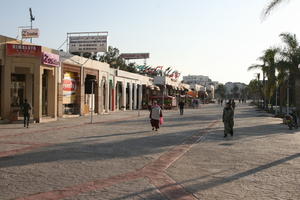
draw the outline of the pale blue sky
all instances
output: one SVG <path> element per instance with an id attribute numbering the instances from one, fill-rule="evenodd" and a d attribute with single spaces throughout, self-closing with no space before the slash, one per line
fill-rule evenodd
<path id="1" fill-rule="evenodd" d="M 74 0 L 54 0 L 50 1 L 34 0 L 2 0 L 0 16 L 0 34 L 13 37 L 17 36 L 17 26 L 30 25 L 28 9 L 32 7 L 35 18 L 34 27 L 40 28 L 40 39 L 34 39 L 35 43 L 57 49 L 62 44 L 66 37 L 66 32 L 85 31 L 109 31 L 109 45 L 119 48 L 121 52 L 127 53 L 132 52 L 150 52 L 149 64 L 155 66 L 173 66 L 185 75 L 192 74 L 208 75 L 214 80 L 222 82 L 237 81 L 248 83 L 254 76 L 254 71 L 248 72 L 247 67 L 256 62 L 257 57 L 261 55 L 262 51 L 268 47 L 280 44 L 279 34 L 283 32 L 291 32 L 297 34 L 300 38 L 300 27 L 299 23 L 300 15 L 300 1 L 294 0 L 288 4 L 284 4 L 262 23 L 260 16 L 262 11 L 268 0 L 129 0 L 88 0 L 84 1 Z"/>

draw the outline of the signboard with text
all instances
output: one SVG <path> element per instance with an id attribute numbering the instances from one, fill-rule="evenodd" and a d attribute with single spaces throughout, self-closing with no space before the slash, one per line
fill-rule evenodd
<path id="1" fill-rule="evenodd" d="M 6 44 L 6 55 L 9 56 L 20 56 L 37 57 L 41 57 L 41 46 L 32 45 L 16 44 Z"/>
<path id="2" fill-rule="evenodd" d="M 51 53 L 43 52 L 42 55 L 42 64 L 53 66 L 58 67 L 59 65 L 59 55 Z"/>
<path id="3" fill-rule="evenodd" d="M 100 52 L 106 52 L 107 50 L 107 35 L 97 35 L 95 36 L 70 36 L 69 39 L 69 51 L 70 53 L 77 52 L 83 53 Z"/>
<path id="4" fill-rule="evenodd" d="M 150 54 L 148 53 L 124 53 L 119 56 L 124 59 L 129 59 L 127 60 L 132 59 L 146 59 L 150 57 Z"/>
<path id="5" fill-rule="evenodd" d="M 39 29 L 22 29 L 22 38 L 38 38 L 39 36 Z"/>

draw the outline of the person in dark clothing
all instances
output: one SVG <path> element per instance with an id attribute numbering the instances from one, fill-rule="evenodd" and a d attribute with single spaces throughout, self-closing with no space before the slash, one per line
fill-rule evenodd
<path id="1" fill-rule="evenodd" d="M 23 105 L 22 103 L 21 109 L 23 113 L 24 117 L 24 127 L 28 126 L 27 127 L 27 128 L 29 127 L 30 113 L 31 107 L 29 103 L 28 104 L 27 99 L 25 99 Z"/>
<path id="2" fill-rule="evenodd" d="M 183 115 L 184 109 L 184 105 L 186 104 L 182 101 L 180 101 L 179 104 L 180 111 L 180 115 Z"/>
<path id="3" fill-rule="evenodd" d="M 149 116 L 152 128 L 152 130 L 158 131 L 157 130 L 159 129 L 160 119 L 162 116 L 162 112 L 161 108 L 157 103 L 155 100 L 153 103 L 153 105 L 150 112 L 150 116 Z"/>
<path id="4" fill-rule="evenodd" d="M 223 115 L 222 119 L 223 117 L 224 129 L 224 137 L 227 137 L 227 134 L 230 133 L 232 137 L 233 135 L 234 118 L 234 113 L 232 108 L 229 103 L 227 103 L 223 111 Z"/>
<path id="5" fill-rule="evenodd" d="M 232 99 L 231 104 L 233 111 L 235 110 L 236 105 L 234 99 Z"/>

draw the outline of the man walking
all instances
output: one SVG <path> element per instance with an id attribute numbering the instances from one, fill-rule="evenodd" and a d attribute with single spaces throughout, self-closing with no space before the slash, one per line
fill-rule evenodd
<path id="1" fill-rule="evenodd" d="M 180 111 L 180 115 L 183 115 L 184 109 L 184 105 L 185 105 L 183 101 L 180 101 L 179 104 Z"/>
<path id="2" fill-rule="evenodd" d="M 230 104 L 228 103 L 226 103 L 226 105 L 224 109 L 223 110 L 223 115 L 224 131 L 224 137 L 227 137 L 228 132 L 229 133 L 230 133 L 232 137 L 233 135 L 233 134 L 234 118 L 233 120 L 234 116 L 234 113 L 232 108 Z"/>
<path id="3" fill-rule="evenodd" d="M 25 99 L 23 104 L 22 105 L 21 109 L 23 113 L 24 117 L 24 127 L 28 126 L 27 127 L 27 128 L 29 127 L 30 113 L 31 107 L 29 103 L 28 104 L 27 99 Z"/>
<path id="4" fill-rule="evenodd" d="M 151 126 L 152 126 L 152 130 L 158 131 L 160 123 L 160 119 L 162 116 L 162 111 L 160 107 L 157 103 L 157 101 L 153 101 L 153 105 L 150 111 L 150 117 L 149 115 Z"/>

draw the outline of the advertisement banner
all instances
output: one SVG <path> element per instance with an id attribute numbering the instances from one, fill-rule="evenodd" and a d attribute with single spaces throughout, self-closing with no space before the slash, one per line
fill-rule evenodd
<path id="1" fill-rule="evenodd" d="M 150 57 L 150 53 L 124 53 L 120 55 L 121 58 L 126 59 L 146 59 Z"/>
<path id="2" fill-rule="evenodd" d="M 38 38 L 39 36 L 39 29 L 22 29 L 22 38 Z"/>
<path id="3" fill-rule="evenodd" d="M 20 56 L 37 57 L 41 57 L 41 46 L 32 45 L 14 44 L 6 44 L 6 55 L 9 56 Z"/>
<path id="4" fill-rule="evenodd" d="M 76 73 L 70 72 L 66 72 L 65 74 L 64 72 L 63 87 L 63 104 L 72 104 L 76 103 L 76 99 L 77 95 L 76 93 L 77 87 L 77 80 Z"/>
<path id="5" fill-rule="evenodd" d="M 42 55 L 42 64 L 53 66 L 58 67 L 59 65 L 59 55 L 45 52 L 43 52 Z"/>
<path id="6" fill-rule="evenodd" d="M 107 50 L 107 35 L 103 35 L 99 36 L 70 36 L 69 39 L 69 51 L 70 53 L 75 52 L 80 52 L 85 53 L 90 52 L 88 53 L 95 52 L 106 52 Z"/>

